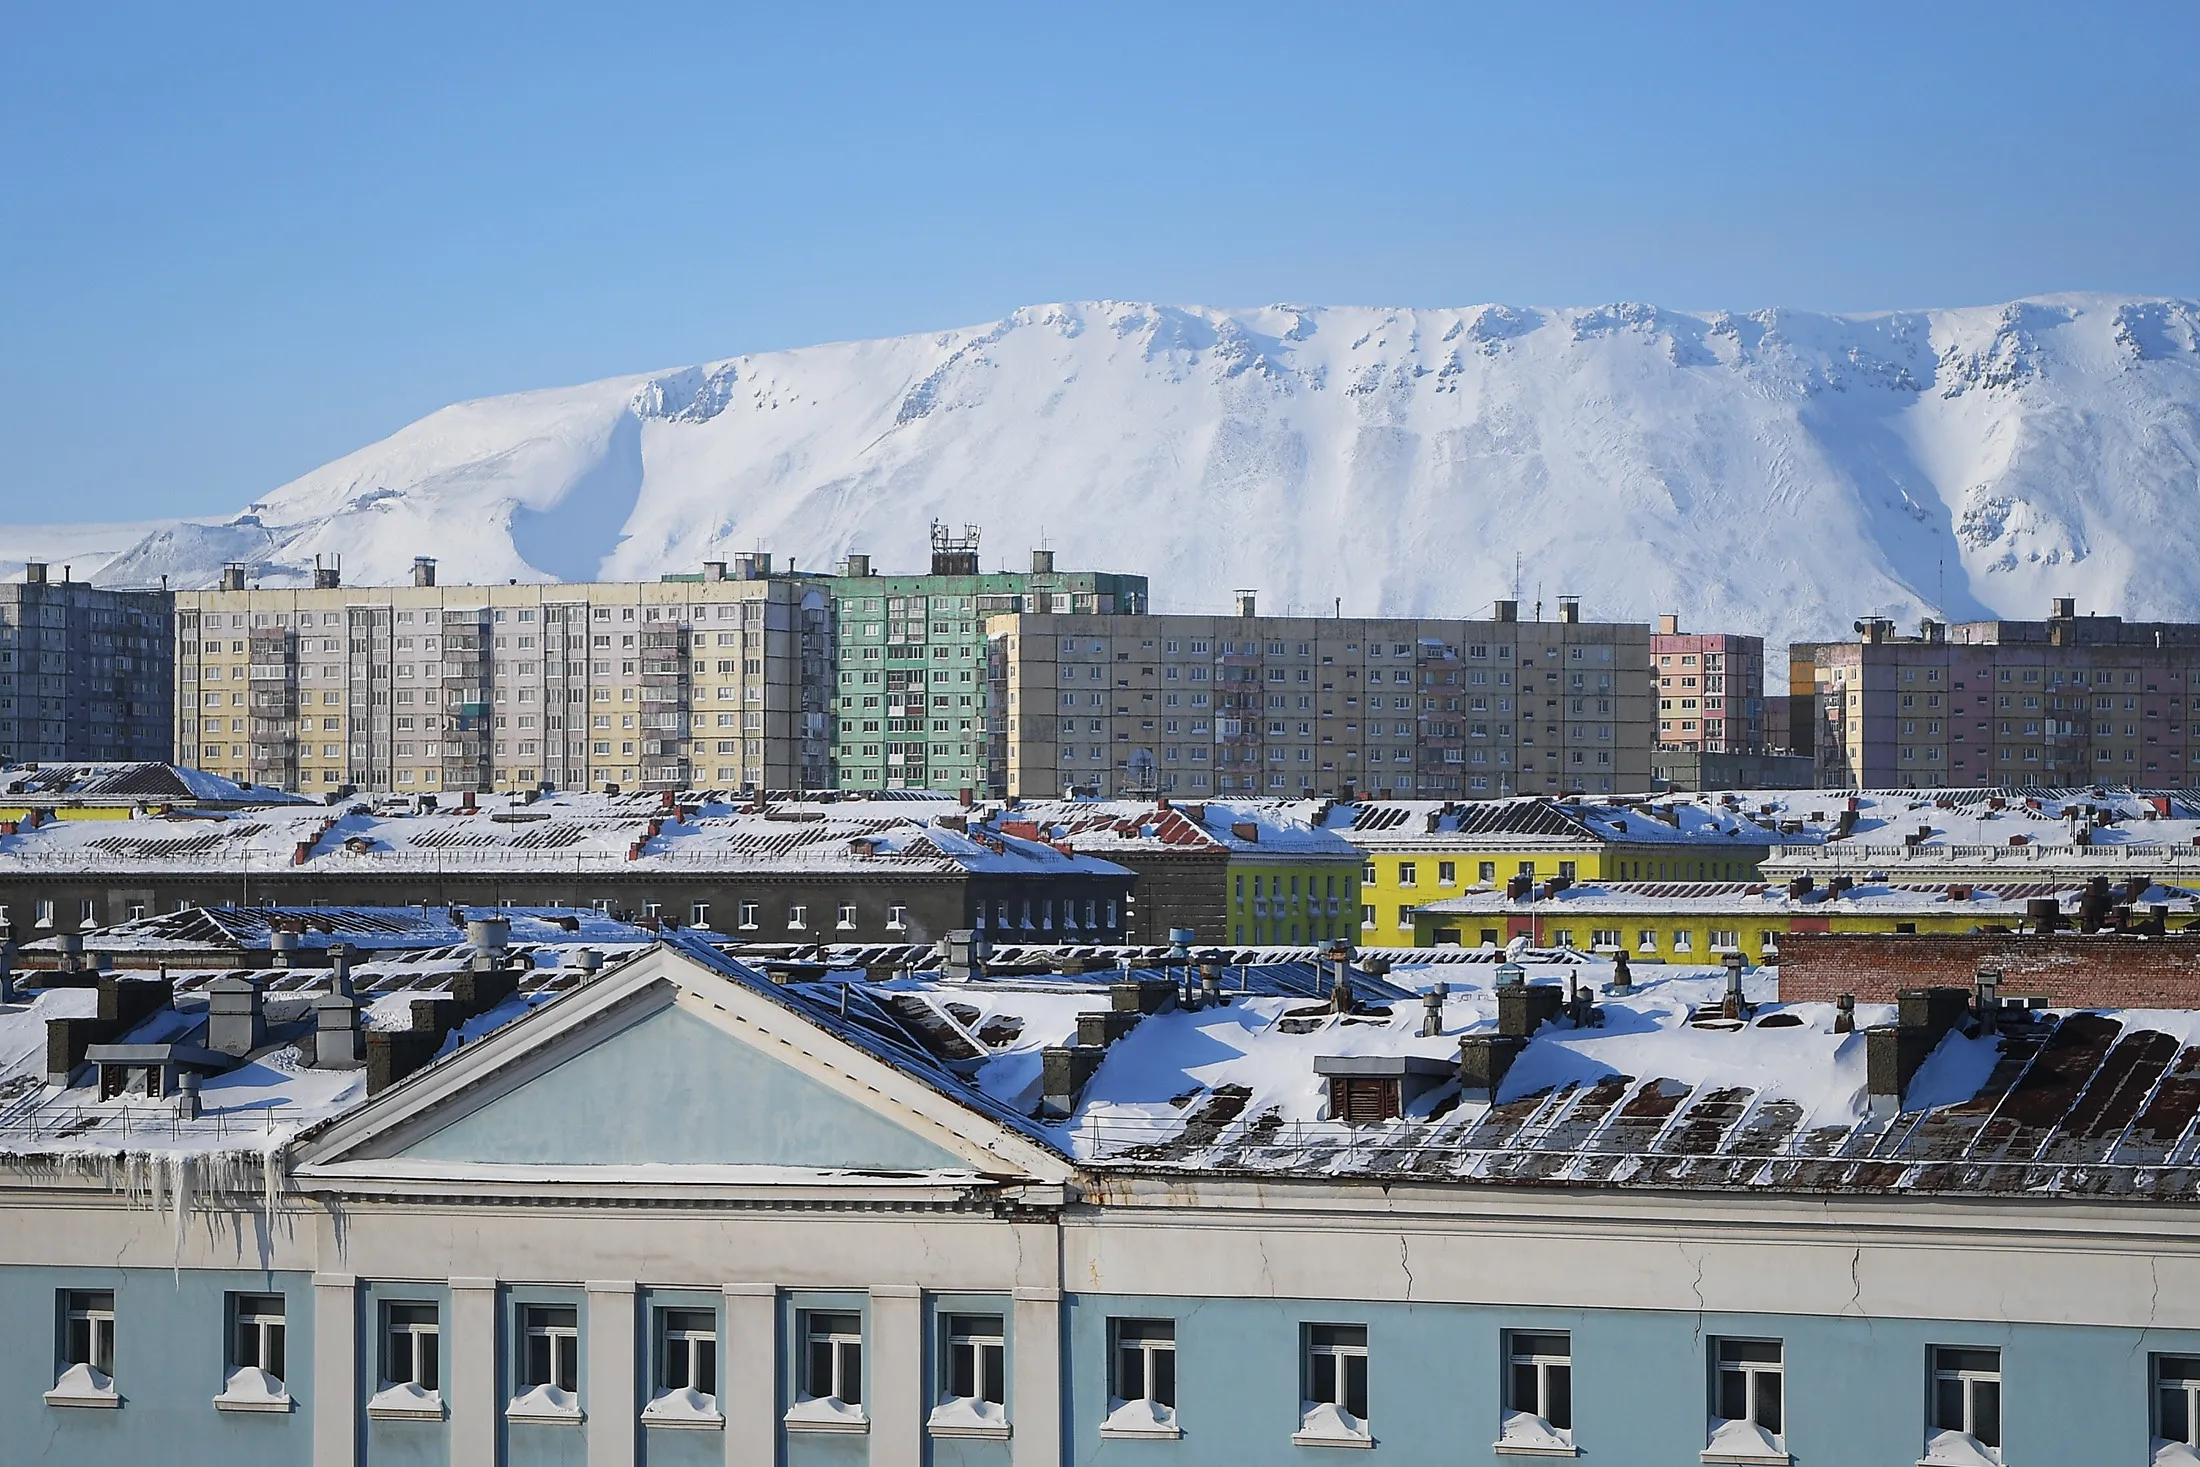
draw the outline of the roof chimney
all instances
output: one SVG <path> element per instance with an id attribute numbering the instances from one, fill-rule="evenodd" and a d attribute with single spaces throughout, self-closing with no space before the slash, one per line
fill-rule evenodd
<path id="1" fill-rule="evenodd" d="M 1054 553 L 1051 549 L 1033 549 L 1031 556 L 1031 574 L 1051 574 L 1055 571 Z"/>
<path id="2" fill-rule="evenodd" d="M 221 574 L 220 589 L 227 591 L 240 591 L 246 589 L 247 566 L 240 562 L 233 562 L 225 565 Z"/>
<path id="3" fill-rule="evenodd" d="M 1679 618 L 1677 613 L 1659 614 L 1658 623 L 1658 633 L 1662 635 L 1676 635 L 1680 633 Z"/>
<path id="4" fill-rule="evenodd" d="M 1492 620 L 1499 623 L 1518 623 L 1518 600 L 1499 600 L 1494 602 Z"/>
<path id="5" fill-rule="evenodd" d="M 2056 597 L 2051 600 L 2050 619 L 2074 618 L 2076 613 L 2074 597 Z"/>
<path id="6" fill-rule="evenodd" d="M 48 579 L 48 568 L 46 562 L 35 560 L 25 562 L 24 571 L 25 584 L 45 584 Z"/>
<path id="7" fill-rule="evenodd" d="M 1236 614 L 1239 618 L 1250 619 L 1256 616 L 1256 592 L 1247 588 L 1234 591 Z"/>
<path id="8" fill-rule="evenodd" d="M 417 556 L 413 560 L 412 582 L 415 587 L 433 587 L 436 583 L 436 561 L 433 557 Z"/>
<path id="9" fill-rule="evenodd" d="M 1563 624 L 1574 624 L 1579 622 L 1579 597 L 1570 595 L 1560 595 L 1558 599 L 1559 622 Z"/>

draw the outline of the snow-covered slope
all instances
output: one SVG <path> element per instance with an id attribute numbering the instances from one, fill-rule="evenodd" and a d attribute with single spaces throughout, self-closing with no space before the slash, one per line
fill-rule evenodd
<path id="1" fill-rule="evenodd" d="M 1995 307 L 1840 316 L 1784 311 L 1696 314 L 1628 304 L 1588 309 L 1178 308 L 1108 302 L 1031 307 L 985 327 L 804 349 L 456 405 L 272 492 L 234 522 L 163 527 L 98 572 L 108 582 L 209 583 L 226 559 L 249 559 L 268 582 L 302 575 L 316 553 L 342 553 L 347 582 L 403 578 L 414 554 L 438 555 L 445 581 L 650 576 L 753 547 L 817 568 L 854 548 L 885 568 L 921 566 L 932 517 L 984 526 L 987 565 L 1017 563 L 1043 539 L 1067 565 L 1148 572 L 1161 609 L 1224 609 L 1231 587 L 1259 587 L 1265 610 L 1468 613 L 1511 591 L 1517 554 L 1525 600 L 1577 592 L 1595 618 L 1679 610 L 1694 627 L 1761 630 L 1774 640 L 1844 632 L 1857 614 L 2041 615 L 2051 594 L 2077 595 L 2084 609 L 2187 618 L 2200 612 L 2200 302 L 2064 295 Z"/>

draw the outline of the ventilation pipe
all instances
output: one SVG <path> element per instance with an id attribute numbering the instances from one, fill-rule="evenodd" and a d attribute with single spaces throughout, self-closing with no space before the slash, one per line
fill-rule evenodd
<path id="1" fill-rule="evenodd" d="M 1448 995 L 1448 983 L 1439 981 L 1423 994 L 1424 1014 L 1420 1034 L 1424 1038 L 1441 1036 L 1443 1030 L 1443 1008 Z"/>

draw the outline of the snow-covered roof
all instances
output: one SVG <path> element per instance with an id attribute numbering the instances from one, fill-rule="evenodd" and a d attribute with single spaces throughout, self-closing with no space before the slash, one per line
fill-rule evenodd
<path id="1" fill-rule="evenodd" d="M 1791 893 L 1786 884 L 1753 882 L 1586 882 L 1548 893 L 1539 886 L 1532 900 L 1509 898 L 1502 888 L 1480 887 L 1419 906 L 1417 913 L 1440 916 L 1535 912 L 1552 921 L 1574 912 L 1715 915 L 1808 915 L 1822 917 L 1851 915 L 1972 917 L 1982 923 L 2022 920 L 2032 899 L 2053 898 L 2070 911 L 2078 910 L 2084 888 L 2066 881 L 1996 886 L 1863 883 L 1835 893 L 1819 885 L 1804 893 Z M 2142 905 L 2162 904 L 2179 916 L 2200 912 L 2200 902 L 2189 888 L 2156 886 L 2124 899 Z"/>
<path id="2" fill-rule="evenodd" d="M 501 918 L 510 924 L 509 942 L 518 946 L 538 944 L 643 945 L 657 940 L 658 932 L 590 908 L 328 906 L 324 907 L 198 907 L 140 918 L 98 929 L 84 936 L 85 950 L 95 954 L 151 953 L 186 961 L 191 954 L 215 951 L 266 951 L 278 929 L 291 932 L 298 948 L 319 949 L 346 943 L 359 953 L 417 951 L 464 946 L 468 919 Z M 58 951 L 59 935 L 22 944 L 27 955 Z"/>
<path id="3" fill-rule="evenodd" d="M 1770 805 L 1785 830 L 1765 870 L 1861 872 L 1921 865 L 2010 868 L 2009 881 L 2057 879 L 2057 870 L 2070 874 L 2147 865 L 2200 872 L 2200 800 L 2187 791 L 2146 791 L 2118 785 L 2063 789 L 2017 787 L 1899 791 L 1791 791 L 1741 795 L 1740 800 Z"/>
<path id="4" fill-rule="evenodd" d="M 847 874 L 886 868 L 913 874 L 1072 874 L 1126 876 L 1123 868 L 1033 839 L 959 827 L 964 821 L 920 803 L 851 801 L 754 808 L 708 794 L 683 800 L 647 795 L 568 793 L 538 797 L 481 795 L 465 806 L 434 808 L 391 797 L 365 798 L 340 807 L 303 806 L 241 811 L 186 811 L 119 822 L 53 822 L 0 838 L 0 876 L 78 870 L 230 872 L 283 870 L 314 875 L 373 874 L 400 871 L 638 872 L 661 869 L 738 873 Z"/>
<path id="5" fill-rule="evenodd" d="M 1222 853 L 1233 856 L 1271 856 L 1294 859 L 1356 859 L 1356 847 L 1301 810 L 1279 802 L 1104 799 L 1080 800 L 1025 800 L 1006 806 L 991 804 L 977 812 L 991 830 L 1062 842 L 1081 853 Z"/>
<path id="6" fill-rule="evenodd" d="M 246 785 L 210 772 L 175 765 L 142 761 L 128 762 L 23 763 L 0 766 L 0 806 L 27 805 L 42 808 L 73 805 L 123 806 L 168 804 L 243 807 L 314 803 L 306 798 L 264 785 Z"/>
<path id="7" fill-rule="evenodd" d="M 1603 802 L 1530 796 L 1508 799 L 1460 802 L 1403 799 L 1348 802 L 1295 802 L 1287 808 L 1364 848 L 1384 850 L 1426 845 L 1455 848 L 1467 841 L 1490 848 L 1587 847 L 1608 843 L 1685 846 L 1693 850 L 1768 845 L 1783 839 L 1776 824 L 1763 822 L 1754 808 L 1682 797 Z"/>

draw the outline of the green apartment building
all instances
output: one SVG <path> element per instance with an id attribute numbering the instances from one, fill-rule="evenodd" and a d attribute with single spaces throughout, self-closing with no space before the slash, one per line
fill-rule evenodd
<path id="1" fill-rule="evenodd" d="M 824 583 L 829 589 L 836 644 L 835 685 L 830 722 L 832 782 L 841 789 L 921 788 L 987 792 L 988 729 L 987 617 L 1007 612 L 1142 614 L 1149 610 L 1147 578 L 1137 575 L 1056 569 L 1052 550 L 1034 550 L 1029 572 L 980 572 L 977 528 L 956 532 L 935 522 L 929 574 L 885 575 L 872 570 L 869 555 L 850 554 Z"/>

